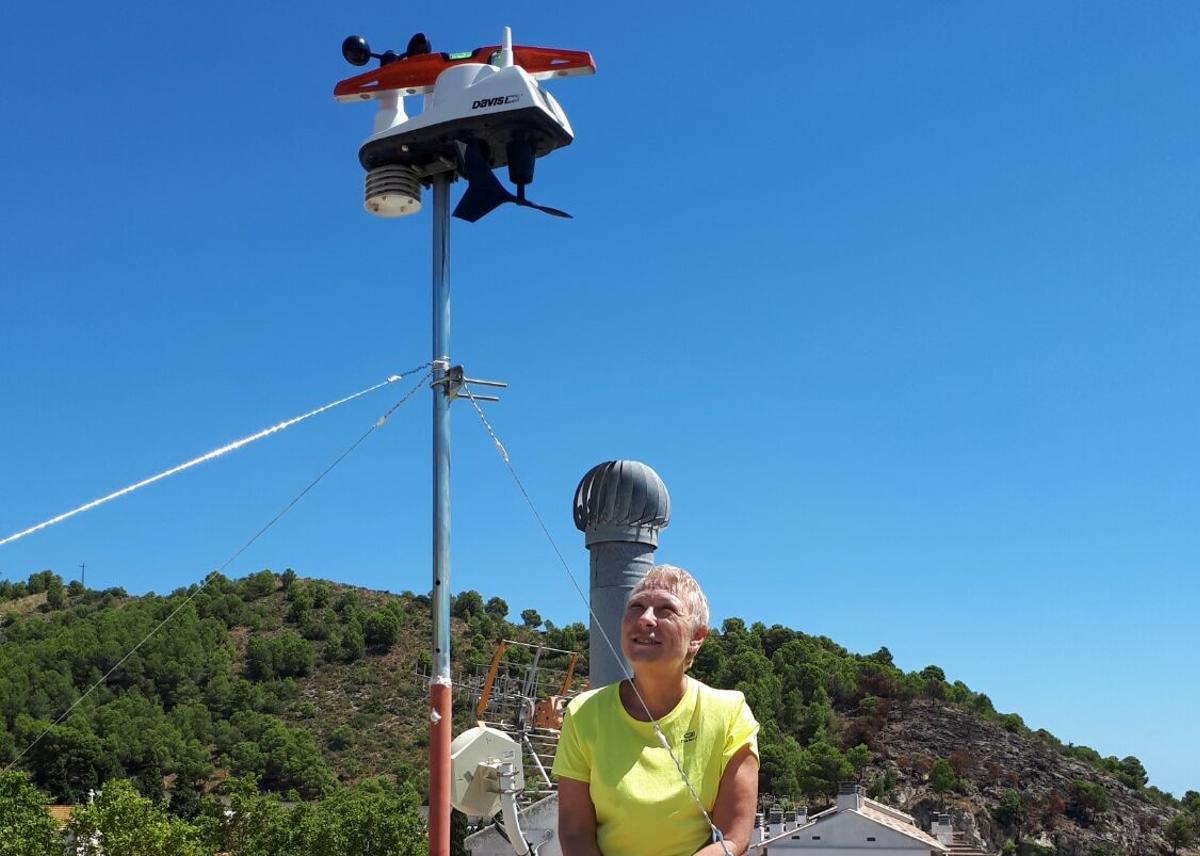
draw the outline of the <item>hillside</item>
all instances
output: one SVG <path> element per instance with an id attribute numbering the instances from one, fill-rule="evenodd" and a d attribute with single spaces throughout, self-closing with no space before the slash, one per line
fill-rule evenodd
<path id="1" fill-rule="evenodd" d="M 301 801 L 328 797 L 345 784 L 377 776 L 423 788 L 425 685 L 417 673 L 428 660 L 429 600 L 410 592 L 395 595 L 264 571 L 237 581 L 216 577 L 204 588 L 131 598 L 118 589 L 95 593 L 43 571 L 22 583 L 0 582 L 0 760 L 7 764 L 49 727 L 48 733 L 17 765 L 56 800 L 75 802 L 112 777 L 130 778 L 144 795 L 170 800 L 171 810 L 187 818 L 202 796 L 231 775 L 254 774 L 261 787 Z M 948 810 L 996 851 L 1007 845 L 1012 852 L 1081 854 L 1172 852 L 1167 829 L 1179 827 L 1174 843 L 1187 843 L 1186 831 L 1200 825 L 1200 796 L 1190 791 L 1182 803 L 1150 786 L 1137 758 L 1107 758 L 1027 728 L 1017 714 L 996 712 L 987 698 L 932 666 L 910 674 L 896 668 L 887 649 L 859 656 L 822 637 L 730 619 L 710 635 L 693 668 L 699 679 L 744 691 L 762 725 L 762 792 L 817 806 L 834 794 L 839 781 L 858 777 L 875 797 L 919 816 Z M 503 600 L 464 591 L 453 600 L 455 668 L 469 669 L 487 662 L 496 638 L 516 638 L 583 652 L 579 673 L 586 675 L 587 627 L 554 628 L 528 608 L 515 625 Z M 170 620 L 57 726 L 49 724 L 165 618 Z"/>

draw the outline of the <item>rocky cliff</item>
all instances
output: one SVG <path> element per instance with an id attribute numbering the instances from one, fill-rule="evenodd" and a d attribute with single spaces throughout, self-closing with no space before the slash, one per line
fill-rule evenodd
<path id="1" fill-rule="evenodd" d="M 956 826 L 973 834 L 992 852 L 999 852 L 1006 842 L 1023 843 L 1033 853 L 1038 845 L 1053 853 L 1086 856 L 1171 853 L 1163 831 L 1176 809 L 1157 799 L 1155 792 L 1133 788 L 1064 753 L 1048 735 L 1014 733 L 958 707 L 934 701 L 916 700 L 892 706 L 875 739 L 875 773 L 881 775 L 891 768 L 896 785 L 884 799 L 915 815 L 926 829 L 934 812 L 952 813 Z M 935 758 L 948 758 L 957 780 L 944 794 L 935 793 L 929 777 Z M 1019 806 L 1013 801 L 1012 790 L 1021 796 Z"/>

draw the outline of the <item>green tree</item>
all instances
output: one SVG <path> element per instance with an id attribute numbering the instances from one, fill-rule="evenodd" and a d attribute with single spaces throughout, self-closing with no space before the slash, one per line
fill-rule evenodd
<path id="1" fill-rule="evenodd" d="M 840 783 L 849 779 L 853 772 L 853 768 L 838 749 L 824 740 L 817 740 L 805 750 L 801 763 L 800 787 L 803 794 L 811 800 L 821 797 L 829 798 L 836 794 Z"/>
<path id="2" fill-rule="evenodd" d="M 63 842 L 45 808 L 48 798 L 30 783 L 22 772 L 0 773 L 0 856 L 63 856 Z"/>
<path id="3" fill-rule="evenodd" d="M 304 619 L 315 606 L 313 590 L 312 586 L 295 581 L 291 586 L 286 589 L 286 596 L 289 602 L 289 610 L 287 616 L 287 620 L 294 623 L 303 623 Z"/>
<path id="4" fill-rule="evenodd" d="M 260 793 L 255 777 L 251 775 L 232 778 L 224 784 L 223 789 L 229 801 L 228 815 L 222 802 L 212 801 L 206 805 L 206 811 L 210 845 L 239 856 L 301 856 L 291 847 L 295 831 L 288 812 L 283 808 L 277 795 Z"/>
<path id="5" fill-rule="evenodd" d="M 1095 817 L 1109 810 L 1110 802 L 1107 793 L 1102 785 L 1084 781 L 1078 779 L 1071 786 L 1067 809 L 1068 814 L 1081 822 L 1090 823 Z"/>
<path id="6" fill-rule="evenodd" d="M 245 660 L 246 676 L 254 680 L 269 680 L 275 676 L 274 657 L 274 649 L 268 640 L 254 635 L 247 642 Z"/>
<path id="7" fill-rule="evenodd" d="M 921 677 L 927 680 L 934 680 L 944 682 L 946 681 L 946 676 L 944 671 L 941 667 L 934 665 L 930 665 L 922 669 L 920 673 Z"/>
<path id="8" fill-rule="evenodd" d="M 79 856 L 207 856 L 207 851 L 196 828 L 182 820 L 170 817 L 150 800 L 138 794 L 131 783 L 122 779 L 107 782 L 93 804 L 77 807 L 67 828 L 75 837 Z"/>
<path id="9" fill-rule="evenodd" d="M 280 792 L 295 789 L 306 799 L 321 797 L 332 785 L 332 778 L 322 758 L 311 733 L 302 729 L 290 727 L 277 718 L 248 711 L 241 711 L 232 717 L 232 744 L 228 749 L 230 765 L 235 774 L 241 776 L 250 775 L 257 776 L 263 787 Z"/>
<path id="10" fill-rule="evenodd" d="M 893 655 L 886 646 L 882 646 L 879 650 L 867 656 L 866 659 L 886 666 L 894 666 Z"/>
<path id="11" fill-rule="evenodd" d="M 691 668 L 691 674 L 697 679 L 709 684 L 714 684 L 723 666 L 725 655 L 718 633 L 710 633 L 703 642 Z"/>
<path id="12" fill-rule="evenodd" d="M 895 788 L 898 780 L 896 772 L 893 768 L 889 766 L 882 775 L 878 775 L 873 777 L 868 788 L 868 796 L 873 799 L 878 800 L 882 800 L 888 797 Z"/>
<path id="13" fill-rule="evenodd" d="M 507 602 L 499 597 L 491 597 L 484 606 L 484 611 L 491 617 L 496 620 L 500 621 L 504 620 L 507 616 L 509 609 Z"/>
<path id="14" fill-rule="evenodd" d="M 484 603 L 479 592 L 472 590 L 467 590 L 460 593 L 451 600 L 451 615 L 465 620 L 484 612 Z"/>
<path id="15" fill-rule="evenodd" d="M 313 608 L 323 608 L 329 604 L 331 593 L 331 589 L 328 583 L 318 580 L 311 583 L 308 587 L 312 602 Z"/>
<path id="16" fill-rule="evenodd" d="M 833 709 L 824 687 L 817 687 L 812 702 L 802 707 L 795 729 L 798 739 L 804 742 L 811 742 L 825 738 L 833 718 Z"/>
<path id="17" fill-rule="evenodd" d="M 1194 820 L 1184 813 L 1178 813 L 1167 824 L 1164 831 L 1167 842 L 1172 848 L 1172 854 L 1178 854 L 1179 850 L 1189 848 L 1196 842 L 1196 832 Z"/>
<path id="18" fill-rule="evenodd" d="M 255 600 L 260 599 L 274 592 L 276 585 L 276 577 L 271 571 L 265 570 L 247 576 L 240 582 L 241 593 L 246 600 Z"/>
<path id="19" fill-rule="evenodd" d="M 789 735 L 763 734 L 760 750 L 761 761 L 759 771 L 760 791 L 765 794 L 772 794 L 778 796 L 791 796 L 800 793 L 801 789 L 800 781 L 804 752 L 795 739 Z"/>
<path id="20" fill-rule="evenodd" d="M 28 593 L 33 594 L 41 593 L 46 591 L 50 585 L 52 580 L 57 579 L 61 580 L 50 570 L 45 570 L 31 574 L 28 579 L 27 588 Z"/>
<path id="21" fill-rule="evenodd" d="M 935 665 L 929 665 L 919 672 L 920 691 L 926 698 L 939 699 L 946 698 L 948 694 L 945 673 L 941 668 Z"/>
<path id="22" fill-rule="evenodd" d="M 176 779 L 171 793 L 169 805 L 170 812 L 175 816 L 188 820 L 194 819 L 201 811 L 204 799 L 203 788 L 204 782 L 210 765 L 204 764 L 180 772 Z"/>
<path id="23" fill-rule="evenodd" d="M 382 782 L 366 781 L 354 787 L 340 790 L 301 817 L 297 825 L 297 836 L 305 843 L 306 853 L 312 856 L 344 856 L 348 854 L 379 854 L 383 856 L 425 856 L 427 849 L 425 825 L 418 811 L 418 800 L 413 789 L 406 789 L 398 794 Z"/>
<path id="24" fill-rule="evenodd" d="M 1127 756 L 1119 762 L 1117 777 L 1128 786 L 1136 790 L 1143 788 L 1148 783 L 1148 775 L 1143 765 L 1136 756 Z"/>
<path id="25" fill-rule="evenodd" d="M 999 716 L 998 721 L 1001 727 L 1006 731 L 1013 733 L 1020 733 L 1026 729 L 1023 719 L 1017 713 L 1006 713 Z"/>
<path id="26" fill-rule="evenodd" d="M 734 654 L 725 660 L 718 681 L 721 686 L 737 689 L 745 695 L 747 704 L 761 722 L 774 720 L 781 701 L 782 691 L 782 682 L 772 669 L 771 662 L 759 651 L 748 645 L 744 645 Z"/>
<path id="27" fill-rule="evenodd" d="M 340 659 L 344 662 L 351 663 L 362 659 L 365 654 L 365 639 L 361 623 L 355 619 L 347 623 L 342 629 L 342 634 L 339 646 Z"/>
<path id="28" fill-rule="evenodd" d="M 1025 807 L 1020 793 L 1014 789 L 1008 788 L 1002 793 L 1000 801 L 996 808 L 992 809 L 992 815 L 1000 826 L 1005 830 L 1018 832 L 1017 839 L 1019 843 L 1019 832 L 1025 817 Z"/>
<path id="29" fill-rule="evenodd" d="M 363 628 L 365 642 L 369 647 L 389 650 L 398 641 L 400 633 L 400 620 L 392 610 L 380 610 L 372 612 L 368 615 Z"/>
<path id="30" fill-rule="evenodd" d="M 274 672 L 277 677 L 303 677 L 311 673 L 314 665 L 314 657 L 311 644 L 291 631 L 285 631 L 272 640 Z"/>
<path id="31" fill-rule="evenodd" d="M 361 600 L 359 594 L 352 589 L 344 590 L 338 598 L 334 606 L 335 611 L 346 618 L 358 615 L 361 610 L 360 604 Z"/>
<path id="32" fill-rule="evenodd" d="M 853 768 L 856 780 L 861 782 L 862 778 L 862 773 L 871 760 L 872 754 L 868 746 L 864 744 L 859 744 L 845 751 L 845 758 Z"/>
<path id="33" fill-rule="evenodd" d="M 89 791 L 120 772 L 117 759 L 90 729 L 73 718 L 63 725 L 49 726 L 47 731 L 48 723 L 33 720 L 23 714 L 18 718 L 16 735 L 21 745 L 29 745 L 44 731 L 46 732 L 27 755 L 38 786 L 48 791 L 57 799 L 70 803 L 82 802 Z"/>
<path id="34" fill-rule="evenodd" d="M 332 732 L 327 742 L 328 747 L 335 751 L 341 751 L 353 745 L 355 738 L 354 730 L 347 725 L 341 725 Z"/>
<path id="35" fill-rule="evenodd" d="M 538 611 L 534 609 L 526 609 L 521 612 L 522 623 L 524 627 L 528 629 L 536 629 L 544 622 Z"/>
<path id="36" fill-rule="evenodd" d="M 55 575 L 50 581 L 46 589 L 47 599 L 47 606 L 52 610 L 60 610 L 66 605 L 66 590 L 60 578 Z"/>
<path id="37" fill-rule="evenodd" d="M 958 787 L 958 778 L 949 762 L 945 759 L 939 757 L 933 764 L 930 770 L 929 781 L 930 788 L 941 797 Z"/>

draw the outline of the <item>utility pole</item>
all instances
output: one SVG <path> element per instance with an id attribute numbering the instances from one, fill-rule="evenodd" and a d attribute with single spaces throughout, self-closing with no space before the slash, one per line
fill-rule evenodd
<path id="1" fill-rule="evenodd" d="M 81 571 L 81 583 L 86 590 L 86 563 L 81 563 L 80 567 Z"/>
<path id="2" fill-rule="evenodd" d="M 467 378 L 461 365 L 452 365 L 450 355 L 450 225 L 449 186 L 461 172 L 469 185 L 454 215 L 473 223 L 503 203 L 512 203 L 568 218 L 564 212 L 527 201 L 524 187 L 532 182 L 535 159 L 573 141 L 573 133 L 557 102 L 538 85 L 538 80 L 595 72 L 595 63 L 588 52 L 513 46 L 510 28 L 504 27 L 501 45 L 458 54 L 434 54 L 424 33 L 414 34 L 405 52 L 373 53 L 363 36 L 350 36 L 342 42 L 342 56 L 356 67 L 378 58 L 380 67 L 339 82 L 334 89 L 335 98 L 348 103 L 376 99 L 379 103 L 372 134 L 359 149 L 359 159 L 366 171 L 364 208 L 379 217 L 401 217 L 419 212 L 422 186 L 431 186 L 433 197 L 432 260 L 432 598 L 432 669 L 429 699 L 429 856 L 449 856 L 451 801 L 450 541 L 450 406 L 465 386 L 473 404 L 500 399 L 472 392 L 469 385 L 504 388 L 504 382 Z M 410 119 L 404 109 L 404 96 L 432 94 L 441 93 L 427 104 L 420 116 Z M 492 172 L 493 167 L 507 165 L 517 193 L 507 191 Z"/>
<path id="3" fill-rule="evenodd" d="M 432 309 L 433 417 L 433 524 L 432 547 L 433 581 L 433 667 L 430 684 L 429 799 L 429 853 L 434 856 L 448 855 L 450 846 L 451 737 L 450 606 L 450 421 L 451 389 L 448 374 L 450 368 L 449 197 L 450 174 L 443 172 L 432 177 L 433 201 L 433 305 Z"/>

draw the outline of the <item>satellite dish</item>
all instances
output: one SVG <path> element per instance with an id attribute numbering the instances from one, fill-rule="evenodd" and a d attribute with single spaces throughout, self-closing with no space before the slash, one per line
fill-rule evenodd
<path id="1" fill-rule="evenodd" d="M 523 790 L 524 784 L 520 743 L 499 729 L 479 725 L 458 735 L 451 744 L 451 801 L 453 806 L 464 814 L 477 817 L 491 817 L 501 810 L 498 766 L 502 763 L 511 763 L 515 770 L 514 784 L 518 791 Z"/>

